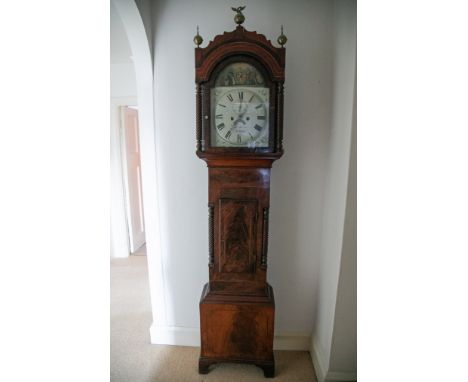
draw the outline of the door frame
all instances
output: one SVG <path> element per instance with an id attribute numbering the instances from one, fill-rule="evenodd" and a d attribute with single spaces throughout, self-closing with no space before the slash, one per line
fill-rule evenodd
<path id="1" fill-rule="evenodd" d="M 130 187 L 128 173 L 128 161 L 126 137 L 126 131 L 124 109 L 125 107 L 137 110 L 137 114 L 139 115 L 139 109 L 135 98 L 135 103 L 131 103 L 118 106 L 119 116 L 119 133 L 121 157 L 121 162 L 122 174 L 124 189 L 124 196 L 126 220 L 127 234 L 129 246 L 129 254 L 136 252 L 141 246 L 137 248 L 135 247 L 132 253 L 132 237 L 133 233 L 131 232 L 132 228 L 132 205 L 130 202 Z M 139 199 L 143 221 L 144 219 L 144 208 L 142 190 L 140 182 L 140 191 Z M 139 119 L 137 128 L 138 132 L 138 138 L 140 135 Z M 146 236 L 146 230 L 143 222 L 144 231 Z M 141 167 L 140 170 L 140 181 L 142 180 L 141 177 Z M 141 150 L 139 146 L 139 154 L 141 155 Z M 138 139 L 138 145 L 140 145 L 139 138 Z M 141 164 L 141 158 L 140 159 Z"/>
<path id="2" fill-rule="evenodd" d="M 127 209 L 126 175 L 124 170 L 125 150 L 122 137 L 123 129 L 121 110 L 121 106 L 137 105 L 137 97 L 111 97 L 111 182 L 111 227 L 112 257 L 128 257 L 130 254 L 129 231 Z"/>

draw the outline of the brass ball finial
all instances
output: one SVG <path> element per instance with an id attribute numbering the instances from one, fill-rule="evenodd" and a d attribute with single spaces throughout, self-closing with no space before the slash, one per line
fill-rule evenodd
<path id="1" fill-rule="evenodd" d="M 277 41 L 282 47 L 286 44 L 287 40 L 287 38 L 283 33 L 283 25 L 281 25 L 281 34 L 278 38 Z"/>
<path id="2" fill-rule="evenodd" d="M 232 7 L 230 8 L 237 13 L 236 14 L 234 17 L 234 21 L 236 22 L 236 24 L 240 25 L 245 21 L 245 17 L 242 13 L 242 12 L 245 8 L 245 6 L 241 6 L 236 8 Z"/>
<path id="3" fill-rule="evenodd" d="M 194 38 L 193 40 L 194 42 L 197 46 L 198 47 L 202 44 L 203 40 L 203 39 L 199 34 L 199 27 L 197 24 L 197 33 Z"/>

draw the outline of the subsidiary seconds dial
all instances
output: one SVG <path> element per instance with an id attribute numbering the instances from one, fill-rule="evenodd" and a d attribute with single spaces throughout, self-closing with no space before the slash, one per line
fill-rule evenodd
<path id="1" fill-rule="evenodd" d="M 264 88 L 244 87 L 237 87 L 229 88 L 214 88 L 214 100 L 212 120 L 212 133 L 213 146 L 236 147 L 268 147 L 268 89 Z"/>

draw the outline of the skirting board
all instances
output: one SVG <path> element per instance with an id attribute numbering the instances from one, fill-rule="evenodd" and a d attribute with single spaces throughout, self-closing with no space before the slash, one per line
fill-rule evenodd
<path id="1" fill-rule="evenodd" d="M 200 347 L 200 332 L 199 328 L 175 327 L 160 326 L 152 325 L 150 329 L 151 344 L 161 344 L 183 346 L 187 346 Z M 276 334 L 274 338 L 274 350 L 293 350 L 308 351 L 310 343 L 310 334 L 306 333 L 287 333 L 286 332 Z"/>
<path id="2" fill-rule="evenodd" d="M 318 382 L 325 382 L 325 374 L 326 372 L 323 364 L 324 362 L 324 358 L 321 351 L 319 346 L 313 338 L 311 341 L 310 352 L 313 364 L 317 379 Z"/>
<path id="3" fill-rule="evenodd" d="M 335 372 L 328 372 L 327 375 L 325 382 L 353 382 L 357 381 L 357 373 L 353 373 Z"/>
<path id="4" fill-rule="evenodd" d="M 310 352 L 314 368 L 318 382 L 346 382 L 357 381 L 357 373 L 352 373 L 336 372 L 326 371 L 324 365 L 324 358 L 320 347 L 317 342 L 312 339 L 311 343 Z"/>

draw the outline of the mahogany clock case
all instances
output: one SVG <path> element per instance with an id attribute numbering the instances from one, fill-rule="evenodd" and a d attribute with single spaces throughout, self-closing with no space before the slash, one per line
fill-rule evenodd
<path id="1" fill-rule="evenodd" d="M 209 252 L 208 257 L 209 281 L 203 289 L 200 304 L 201 350 L 199 361 L 199 373 L 207 373 L 210 365 L 220 362 L 238 362 L 254 364 L 262 368 L 266 377 L 274 377 L 274 363 L 273 349 L 275 301 L 272 288 L 267 282 L 267 261 L 270 194 L 270 176 L 272 163 L 282 155 L 283 85 L 284 81 L 285 49 L 275 47 L 263 35 L 247 31 L 239 24 L 235 30 L 215 37 L 206 48 L 197 47 L 195 51 L 196 113 L 196 131 L 197 155 L 207 162 L 209 177 L 208 212 L 209 226 Z M 268 147 L 214 147 L 211 143 L 211 121 L 212 115 L 210 95 L 220 72 L 229 65 L 238 62 L 250 64 L 263 75 L 265 87 L 269 89 Z"/>

